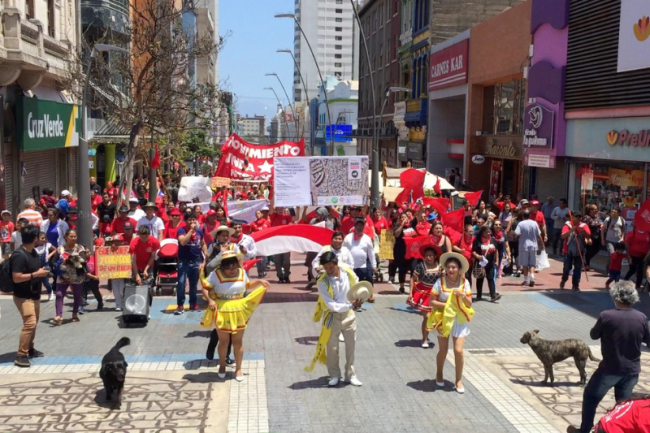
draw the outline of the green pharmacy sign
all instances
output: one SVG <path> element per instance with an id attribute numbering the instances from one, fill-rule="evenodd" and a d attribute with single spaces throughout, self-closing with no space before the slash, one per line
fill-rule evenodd
<path id="1" fill-rule="evenodd" d="M 20 97 L 17 104 L 18 124 L 18 141 L 23 151 L 34 151 L 57 148 L 74 147 L 78 146 L 78 141 L 80 129 L 80 122 L 78 116 L 80 111 L 77 105 L 37 99 L 33 98 Z"/>

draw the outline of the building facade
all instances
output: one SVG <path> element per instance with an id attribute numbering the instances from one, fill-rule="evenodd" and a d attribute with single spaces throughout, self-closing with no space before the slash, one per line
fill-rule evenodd
<path id="1" fill-rule="evenodd" d="M 242 138 L 247 138 L 251 141 L 260 142 L 265 137 L 266 123 L 266 116 L 260 116 L 256 115 L 249 118 L 247 114 L 246 117 L 240 118 L 238 123 L 241 125 Z"/>
<path id="2" fill-rule="evenodd" d="M 0 138 L 0 207 L 14 211 L 21 208 L 20 203 L 26 198 L 39 196 L 45 186 L 60 191 L 65 188 L 76 192 L 76 180 L 79 121 L 79 106 L 73 105 L 71 96 L 61 92 L 59 83 L 66 78 L 68 62 L 77 48 L 77 3 L 72 1 L 58 3 L 42 0 L 31 0 L 24 2 L 5 2 L 0 5 L 3 29 L 0 35 Z"/>
<path id="3" fill-rule="evenodd" d="M 396 94 L 389 91 L 390 87 L 398 86 L 399 80 L 399 68 L 397 52 L 401 27 L 400 17 L 401 13 L 401 5 L 399 1 L 389 0 L 370 0 L 365 3 L 359 12 L 360 19 L 370 56 L 370 65 L 364 55 L 360 57 L 359 100 L 359 108 L 358 127 L 354 135 L 357 140 L 357 155 L 368 155 L 372 161 L 373 155 L 373 138 L 376 129 L 379 145 L 379 161 L 397 161 L 397 132 L 394 121 Z M 371 86 L 370 78 L 371 69 L 373 74 L 374 90 Z M 375 96 L 375 103 L 373 106 L 373 91 Z M 359 51 L 364 52 L 362 46 Z M 377 119 L 375 124 L 375 114 Z"/>
<path id="4" fill-rule="evenodd" d="M 357 145 L 356 138 L 352 138 L 352 131 L 358 128 L 358 81 L 339 81 L 332 89 L 328 91 L 328 99 L 327 104 L 321 91 L 319 95 L 319 104 L 318 108 L 319 120 L 326 124 L 326 117 L 328 114 L 328 102 L 331 122 L 334 127 L 330 127 L 326 130 L 322 129 L 319 132 L 323 141 L 326 145 L 320 147 L 315 153 L 325 155 L 356 155 L 357 149 Z"/>
<path id="5" fill-rule="evenodd" d="M 300 79 L 298 69 L 294 67 L 294 77 L 293 94 L 295 102 L 309 101 L 318 95 L 318 89 L 321 84 L 318 67 L 323 77 L 334 76 L 342 80 L 357 80 L 359 63 L 357 50 L 358 44 L 358 29 L 355 22 L 352 7 L 349 0 L 296 0 L 295 17 L 299 21 L 305 36 L 301 34 L 299 28 L 295 25 L 294 44 L 294 55 L 304 79 L 308 95 L 304 95 L 304 91 Z M 306 38 L 311 45 L 318 64 L 317 68 L 309 49 Z"/>

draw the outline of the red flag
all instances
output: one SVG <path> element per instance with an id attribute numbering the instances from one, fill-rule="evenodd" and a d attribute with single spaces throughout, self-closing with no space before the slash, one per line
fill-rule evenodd
<path id="1" fill-rule="evenodd" d="M 440 216 L 447 214 L 449 207 L 450 200 L 443 198 L 437 198 L 425 197 L 422 199 L 424 206 L 431 206 L 438 214 Z"/>
<path id="2" fill-rule="evenodd" d="M 260 258 L 256 258 L 256 259 L 245 261 L 244 260 L 243 267 L 246 272 L 247 272 L 258 262 L 262 259 Z"/>
<path id="3" fill-rule="evenodd" d="M 650 231 L 650 199 L 647 199 L 636 213 L 634 219 L 634 225 L 637 230 L 644 231 Z"/>
<path id="4" fill-rule="evenodd" d="M 443 232 L 445 235 L 449 237 L 452 245 L 457 245 L 459 242 L 461 238 L 461 233 L 450 227 L 444 227 Z"/>
<path id="5" fill-rule="evenodd" d="M 155 145 L 155 152 L 154 156 L 151 161 L 150 167 L 153 169 L 155 169 L 159 168 L 161 164 L 160 161 L 160 154 L 159 152 L 157 142 Z"/>
<path id="6" fill-rule="evenodd" d="M 474 192 L 466 192 L 465 195 L 465 199 L 469 201 L 470 206 L 474 207 L 478 206 L 478 204 L 481 198 L 483 191 L 481 190 L 482 191 Z"/>
<path id="7" fill-rule="evenodd" d="M 464 214 L 465 212 L 464 207 L 455 211 L 448 213 L 441 217 L 442 222 L 444 226 L 454 230 L 462 234 L 464 222 Z"/>
<path id="8" fill-rule="evenodd" d="M 395 203 L 396 203 L 401 206 L 402 204 L 406 202 L 410 202 L 410 198 L 411 190 L 406 188 L 404 188 L 395 199 Z"/>
<path id="9" fill-rule="evenodd" d="M 403 237 L 406 245 L 406 252 L 405 257 L 408 259 L 412 258 L 423 259 L 419 252 L 419 248 L 423 245 L 430 242 L 431 238 L 428 236 L 419 236 L 415 237 Z"/>
<path id="10" fill-rule="evenodd" d="M 436 182 L 433 187 L 436 194 L 441 195 L 442 193 L 442 191 L 440 185 L 440 179 L 441 178 L 437 177 Z"/>
<path id="11" fill-rule="evenodd" d="M 405 188 L 405 190 L 410 190 L 413 192 L 412 199 L 416 200 L 424 196 L 424 191 L 423 186 L 426 174 L 426 171 L 413 169 L 408 169 L 400 174 L 400 179 L 401 187 Z"/>

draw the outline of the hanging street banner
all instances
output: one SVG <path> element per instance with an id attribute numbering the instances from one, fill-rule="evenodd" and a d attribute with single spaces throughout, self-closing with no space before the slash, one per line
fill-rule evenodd
<path id="1" fill-rule="evenodd" d="M 639 69 L 650 68 L 650 2 L 647 0 L 621 0 L 621 6 L 618 53 L 618 72 L 630 71 Z"/>
<path id="2" fill-rule="evenodd" d="M 277 157 L 297 157 L 305 155 L 305 150 L 304 139 L 298 142 L 283 141 L 279 143 L 270 145 L 261 145 L 248 143 L 236 134 L 232 134 L 221 148 L 221 156 L 214 176 L 235 179 L 258 180 L 269 180 L 273 178 L 274 172 L 273 158 Z"/>
<path id="3" fill-rule="evenodd" d="M 80 127 L 81 121 L 77 122 L 79 115 L 79 110 L 77 105 L 63 103 L 27 97 L 19 97 L 17 101 L 17 116 L 18 130 L 17 139 L 23 152 L 78 146 Z"/>
<path id="4" fill-rule="evenodd" d="M 275 170 L 274 189 L 274 206 L 326 206 L 349 205 L 364 205 L 367 201 L 369 188 L 368 179 L 368 170 L 369 160 L 367 156 L 351 156 L 347 157 L 307 157 L 291 158 L 279 157 L 274 159 Z"/>

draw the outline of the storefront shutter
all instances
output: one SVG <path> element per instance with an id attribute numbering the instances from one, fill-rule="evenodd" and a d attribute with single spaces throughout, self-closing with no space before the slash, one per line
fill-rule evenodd
<path id="1" fill-rule="evenodd" d="M 70 172 L 69 179 L 69 188 L 72 194 L 75 195 L 77 194 L 77 170 L 78 172 L 77 165 L 77 147 L 69 147 L 68 150 L 68 160 L 69 174 Z"/>
<path id="2" fill-rule="evenodd" d="M 20 200 L 21 202 L 27 198 L 34 198 L 32 191 L 34 187 L 39 187 L 39 194 L 42 194 L 43 188 L 48 187 L 55 189 L 56 187 L 57 165 L 56 158 L 56 149 L 48 149 L 39 151 L 23 152 L 22 157 L 24 172 L 23 181 L 24 179 L 23 188 L 21 189 Z M 40 197 L 36 197 L 37 201 Z"/>
<path id="3" fill-rule="evenodd" d="M 567 177 L 568 165 L 565 159 L 558 158 L 556 162 L 556 169 L 547 169 L 539 168 L 536 170 L 537 176 L 536 185 L 537 183 L 537 191 L 536 191 L 538 198 L 541 202 L 545 202 L 547 197 L 551 196 L 555 197 L 556 203 L 562 198 L 567 199 Z"/>
<path id="4" fill-rule="evenodd" d="M 645 69 L 617 73 L 621 0 L 570 0 L 570 7 L 568 54 L 566 76 L 566 91 L 565 110 L 650 105 L 650 69 Z"/>
<path id="5" fill-rule="evenodd" d="M 14 184 L 13 179 L 14 173 L 12 160 L 13 156 L 12 150 L 13 146 L 7 145 L 9 146 L 3 146 L 4 150 L 4 169 L 5 193 L 6 209 L 10 211 L 14 216 L 14 199 L 13 186 Z"/>

